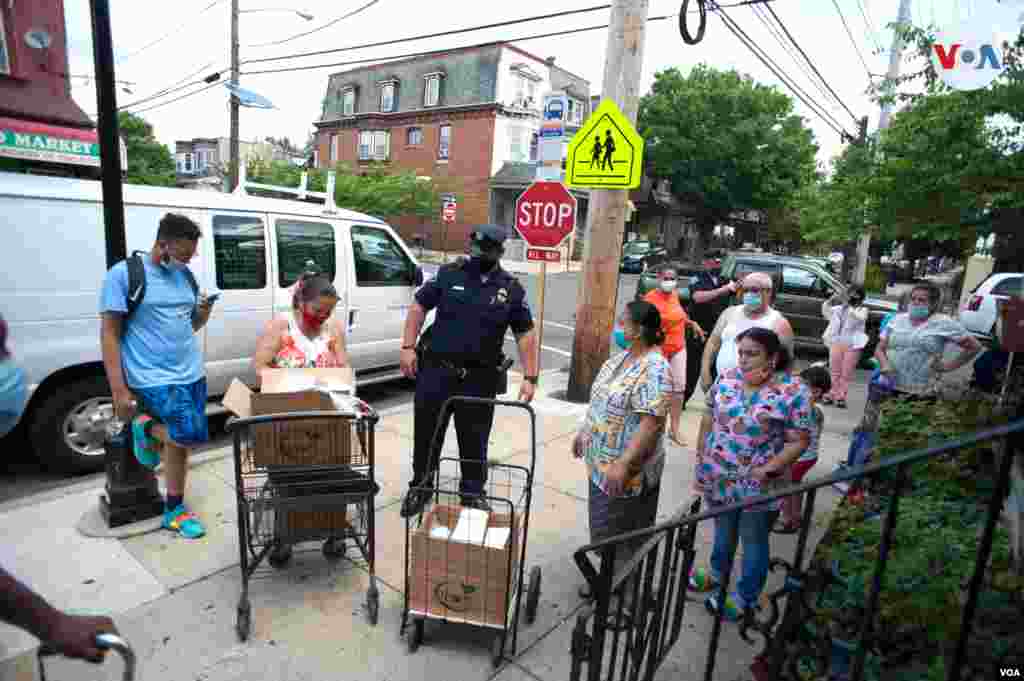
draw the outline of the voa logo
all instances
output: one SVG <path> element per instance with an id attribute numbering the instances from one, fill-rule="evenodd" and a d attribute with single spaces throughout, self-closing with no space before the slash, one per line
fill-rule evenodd
<path id="1" fill-rule="evenodd" d="M 931 57 L 934 68 L 944 83 L 955 90 L 974 90 L 984 88 L 994 81 L 1005 69 L 1002 41 L 998 39 L 992 24 L 972 22 L 948 31 L 938 36 L 932 46 Z"/>
<path id="2" fill-rule="evenodd" d="M 1014 668 L 1000 668 L 1000 677 L 1011 677 L 1020 678 L 1021 674 L 1020 669 Z"/>

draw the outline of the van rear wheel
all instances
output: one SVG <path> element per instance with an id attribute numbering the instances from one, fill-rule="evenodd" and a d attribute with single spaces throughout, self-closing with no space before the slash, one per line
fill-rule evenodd
<path id="1" fill-rule="evenodd" d="M 30 427 L 31 444 L 38 458 L 49 470 L 70 474 L 103 472 L 105 460 L 104 438 L 106 426 L 113 417 L 111 391 L 105 376 L 95 375 L 77 380 L 60 388 L 48 396 L 35 412 Z"/>

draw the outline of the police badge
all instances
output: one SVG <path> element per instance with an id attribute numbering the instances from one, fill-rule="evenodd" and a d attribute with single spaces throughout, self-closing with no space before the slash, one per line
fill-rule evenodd
<path id="1" fill-rule="evenodd" d="M 507 302 L 508 296 L 508 291 L 504 288 L 500 288 L 497 294 L 497 299 L 499 303 L 503 304 Z"/>

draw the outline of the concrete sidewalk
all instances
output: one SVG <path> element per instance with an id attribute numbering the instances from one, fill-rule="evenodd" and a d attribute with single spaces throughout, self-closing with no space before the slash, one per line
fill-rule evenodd
<path id="1" fill-rule="evenodd" d="M 377 575 L 383 581 L 379 625 L 370 627 L 362 610 L 369 575 L 346 561 L 330 564 L 319 553 L 297 554 L 289 567 L 251 581 L 254 631 L 249 642 L 240 645 L 235 636 L 235 611 L 241 587 L 232 451 L 210 454 L 191 471 L 189 499 L 209 529 L 206 538 L 191 543 L 159 530 L 121 539 L 85 537 L 75 528 L 95 505 L 100 486 L 0 506 L 0 563 L 62 609 L 111 613 L 138 656 L 138 679 L 146 681 L 237 680 L 298 681 L 302 679 L 437 680 L 563 681 L 569 677 L 569 644 L 576 613 L 582 605 L 576 591 L 583 581 L 570 556 L 587 541 L 587 485 L 583 465 L 570 456 L 570 443 L 586 406 L 567 403 L 548 396 L 567 385 L 567 373 L 545 373 L 534 407 L 537 415 L 537 465 L 525 567 L 542 566 L 543 590 L 536 623 L 520 626 L 518 650 L 498 671 L 490 662 L 491 631 L 464 626 L 428 622 L 423 647 L 411 656 L 398 632 L 403 602 L 405 528 L 397 509 L 409 479 L 412 444 L 412 405 L 383 413 L 377 432 Z M 698 678 L 703 668 L 711 620 L 700 602 L 692 599 L 683 636 L 656 679 Z M 529 465 L 529 425 L 525 412 L 499 408 L 491 440 L 491 460 Z M 658 514 L 663 519 L 691 500 L 693 449 L 672 445 L 669 451 Z M 0 624 L 0 679 L 35 680 L 34 638 Z M 741 641 L 735 626 L 724 628 L 715 678 L 731 681 L 750 678 L 746 669 L 757 649 Z M 102 668 L 57 658 L 47 660 L 47 677 L 53 680 L 121 679 L 121 663 L 112 657 Z M 846 438 L 826 431 L 822 444 L 822 460 L 810 476 L 828 474 L 846 454 Z M 822 490 L 811 545 L 818 540 L 838 495 Z M 703 410 L 697 397 L 685 414 L 683 431 L 692 443 Z M 795 548 L 795 536 L 773 535 L 773 556 L 790 558 Z M 711 527 L 699 531 L 700 561 L 708 560 Z M 448 432 L 445 452 L 456 454 L 454 432 Z M 768 589 L 779 587 L 781 575 L 771 575 Z M 514 399 L 519 387 L 516 378 L 506 399 Z"/>

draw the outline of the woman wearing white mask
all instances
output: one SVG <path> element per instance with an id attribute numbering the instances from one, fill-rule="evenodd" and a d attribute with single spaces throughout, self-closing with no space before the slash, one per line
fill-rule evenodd
<path id="1" fill-rule="evenodd" d="M 830 321 L 822 338 L 830 351 L 830 363 L 832 387 L 830 392 L 824 396 L 822 403 L 828 405 L 835 403 L 838 408 L 846 408 L 849 387 L 862 352 L 868 341 L 868 337 L 865 330 L 868 317 L 868 309 L 864 306 L 865 294 L 864 289 L 858 286 L 854 286 L 840 294 L 823 302 L 822 315 Z"/>
<path id="2" fill-rule="evenodd" d="M 737 293 L 742 303 L 729 308 L 721 315 L 706 345 L 702 359 L 702 388 L 706 392 L 721 372 L 738 367 L 737 337 L 749 328 L 764 328 L 775 332 L 792 357 L 793 350 L 793 330 L 787 319 L 777 310 L 772 307 L 774 286 L 772 279 L 767 273 L 755 272 L 744 277 Z"/>
<path id="3" fill-rule="evenodd" d="M 882 331 L 879 343 L 875 354 L 881 373 L 888 376 L 896 393 L 918 397 L 931 393 L 938 374 L 954 371 L 971 361 L 982 349 L 980 342 L 958 321 L 937 312 L 941 299 L 941 291 L 932 283 L 915 284 L 911 291 L 907 312 L 895 315 Z M 960 355 L 951 360 L 944 360 L 944 353 L 949 342 L 961 347 Z"/>
<path id="4" fill-rule="evenodd" d="M 642 298 L 656 307 L 661 315 L 661 326 L 665 339 L 661 345 L 662 352 L 669 364 L 672 383 L 672 388 L 669 413 L 670 417 L 670 437 L 678 444 L 683 444 L 682 435 L 678 432 L 686 387 L 687 367 L 686 332 L 688 328 L 703 340 L 706 334 L 699 324 L 689 318 L 680 301 L 678 291 L 678 271 L 675 266 L 667 265 L 662 267 L 658 275 L 659 287 L 649 292 Z"/>

